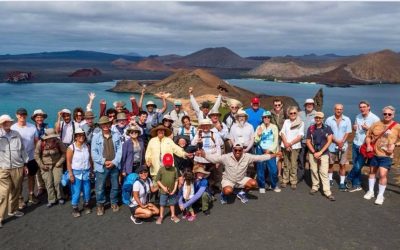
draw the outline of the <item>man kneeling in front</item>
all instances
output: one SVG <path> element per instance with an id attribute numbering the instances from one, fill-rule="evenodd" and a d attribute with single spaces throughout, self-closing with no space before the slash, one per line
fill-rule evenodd
<path id="1" fill-rule="evenodd" d="M 218 167 L 225 167 L 221 184 L 222 188 L 221 199 L 221 204 L 227 204 L 227 196 L 233 194 L 234 188 L 243 189 L 237 195 L 243 204 L 248 202 L 248 200 L 245 193 L 252 189 L 257 188 L 257 182 L 253 179 L 246 176 L 248 166 L 254 162 L 265 161 L 277 156 L 277 155 L 281 153 L 273 154 L 255 155 L 247 153 L 243 153 L 243 145 L 239 143 L 234 145 L 233 152 L 227 154 L 219 155 L 221 156 L 216 155 L 208 154 L 202 150 L 200 153 L 202 157 L 215 164 L 217 163 L 222 164 Z"/>

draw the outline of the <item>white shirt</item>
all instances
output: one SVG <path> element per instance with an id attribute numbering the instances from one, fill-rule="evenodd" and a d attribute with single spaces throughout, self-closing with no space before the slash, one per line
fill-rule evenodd
<path id="1" fill-rule="evenodd" d="M 68 148 L 74 152 L 73 154 L 71 167 L 75 170 L 86 170 L 90 168 L 90 164 L 89 161 L 90 155 L 88 146 L 85 144 L 83 144 L 81 148 L 77 147 L 75 142 L 73 144 L 68 147 Z"/>
<path id="2" fill-rule="evenodd" d="M 61 121 L 60 124 L 60 130 L 62 127 L 62 136 L 61 141 L 65 144 L 70 144 L 73 140 L 73 123 L 75 126 L 75 130 L 80 126 L 76 123 L 72 121 L 69 123 L 68 124 L 63 121 Z"/>
<path id="3" fill-rule="evenodd" d="M 362 116 L 362 114 L 358 114 L 355 119 L 354 124 L 355 126 L 356 124 L 357 128 L 355 132 L 355 136 L 353 142 L 355 145 L 360 146 L 363 144 L 366 137 L 366 131 L 362 127 L 363 124 L 368 125 L 366 126 L 371 127 L 372 124 L 380 120 L 376 115 L 371 112 L 369 112 L 369 114 L 365 117 Z"/>
<path id="4" fill-rule="evenodd" d="M 301 122 L 301 124 L 295 128 L 293 129 L 291 129 L 292 121 L 291 123 L 290 119 L 286 119 L 284 122 L 284 123 L 280 132 L 280 136 L 281 134 L 285 135 L 287 141 L 289 142 L 293 140 L 298 136 L 304 137 L 304 122 Z M 301 147 L 301 139 L 300 141 L 292 145 L 292 149 L 300 149 Z M 281 144 L 281 147 L 284 147 L 283 141 Z"/>
<path id="5" fill-rule="evenodd" d="M 35 138 L 38 139 L 38 136 L 36 128 L 33 124 L 27 122 L 25 127 L 21 127 L 16 123 L 11 126 L 11 129 L 18 132 L 20 134 L 25 150 L 27 153 L 30 161 L 34 159 L 35 143 Z"/>
<path id="6" fill-rule="evenodd" d="M 185 200 L 190 200 L 194 195 L 194 187 L 193 183 L 189 185 L 188 186 L 185 180 L 183 187 L 183 196 Z M 189 187 L 190 187 L 190 191 L 188 196 L 187 197 L 187 192 Z"/>
<path id="7" fill-rule="evenodd" d="M 230 139 L 232 140 L 233 144 L 234 145 L 240 143 L 244 146 L 248 148 L 252 147 L 254 143 L 254 129 L 252 125 L 246 121 L 243 126 L 244 127 L 240 127 L 239 122 L 237 122 L 232 125 L 230 132 Z"/>
<path id="8" fill-rule="evenodd" d="M 221 155 L 221 143 L 220 145 L 221 139 L 218 133 L 211 133 L 211 131 L 207 133 L 206 134 L 203 130 L 202 135 L 202 139 L 203 147 L 204 151 L 208 154 L 212 154 Z M 195 163 L 196 162 L 205 163 L 209 163 L 207 160 L 202 157 L 196 156 L 194 158 Z M 191 143 L 193 145 L 197 145 L 199 137 L 199 133 L 197 133 L 193 139 Z"/>
<path id="9" fill-rule="evenodd" d="M 143 181 L 145 185 L 145 187 L 140 182 L 139 180 L 138 180 L 134 182 L 132 191 L 135 192 L 139 192 L 139 198 L 142 204 L 147 204 L 148 200 L 147 202 L 148 195 L 151 191 L 150 190 L 150 186 L 153 186 L 152 180 L 148 179 L 145 181 Z M 135 200 L 133 196 L 132 196 L 131 200 L 131 204 L 128 206 L 133 207 L 138 206 L 138 204 Z M 146 188 L 147 192 L 146 194 L 145 188 Z M 149 182 L 151 184 L 149 186 Z"/>

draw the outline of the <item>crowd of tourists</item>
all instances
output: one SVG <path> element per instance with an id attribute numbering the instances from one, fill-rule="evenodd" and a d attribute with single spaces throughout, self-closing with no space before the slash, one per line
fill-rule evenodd
<path id="1" fill-rule="evenodd" d="M 250 107 L 246 108 L 240 101 L 228 99 L 228 112 L 223 116 L 220 111 L 223 91 L 221 90 L 214 104 L 206 101 L 198 104 L 190 87 L 189 92 L 190 104 L 195 113 L 196 127 L 187 112 L 183 110 L 181 101 L 175 99 L 172 111 L 167 111 L 166 95 L 161 95 L 162 107 L 158 108 L 152 100 L 143 105 L 145 88 L 138 103 L 134 97 L 130 97 L 131 111 L 124 101 L 116 101 L 108 109 L 106 101 L 100 100 L 100 112 L 98 118 L 92 110 L 95 94 L 90 92 L 87 108 L 76 107 L 72 112 L 66 108 L 59 111 L 54 126 L 45 122 L 48 116 L 44 110 L 38 108 L 29 117 L 26 108 L 18 108 L 14 115 L 4 114 L 0 116 L 0 228 L 6 216 L 22 217 L 25 206 L 39 204 L 38 197 L 47 193 L 47 207 L 65 203 L 67 199 L 71 201 L 73 218 L 91 213 L 95 200 L 96 214 L 101 217 L 105 212 L 105 205 L 109 203 L 113 212 L 118 212 L 122 203 L 130 207 L 132 223 L 141 224 L 146 219 L 154 218 L 157 224 L 163 224 L 167 206 L 173 222 L 177 223 L 182 219 L 193 222 L 199 212 L 209 216 L 211 203 L 219 200 L 224 205 L 237 198 L 244 203 L 249 202 L 247 194 L 251 190 L 258 190 L 261 195 L 268 190 L 279 192 L 287 187 L 295 191 L 298 183 L 305 180 L 311 183 L 310 195 L 314 195 L 320 192 L 330 201 L 336 201 L 331 189 L 336 185 L 339 191 L 357 192 L 361 190 L 362 166 L 369 166 L 368 189 L 363 198 L 370 200 L 376 196 L 375 204 L 383 205 L 388 172 L 392 165 L 395 144 L 400 137 L 400 125 L 394 121 L 395 108 L 391 106 L 384 107 L 379 117 L 372 113 L 368 101 L 359 102 L 360 113 L 352 120 L 344 114 L 344 107 L 341 103 L 334 106 L 333 115 L 326 117 L 324 113 L 315 110 L 314 99 L 305 99 L 303 112 L 296 106 L 289 106 L 284 110 L 284 102 L 277 97 L 273 102 L 273 109 L 267 111 L 261 107 L 259 98 L 255 97 L 250 100 Z M 346 177 L 346 168 L 349 163 L 348 154 L 351 144 L 352 166 Z M 23 195 L 23 176 L 27 177 L 27 201 Z M 338 180 L 334 181 L 333 166 L 339 163 Z M 379 179 L 378 192 L 374 192 L 377 175 Z M 348 136 L 354 132 L 354 138 L 351 142 Z M 90 196 L 94 187 L 95 199 Z"/>

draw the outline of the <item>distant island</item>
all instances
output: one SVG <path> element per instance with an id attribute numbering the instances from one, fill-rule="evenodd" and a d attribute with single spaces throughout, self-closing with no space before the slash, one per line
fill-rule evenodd
<path id="1" fill-rule="evenodd" d="M 258 78 L 280 82 L 296 82 L 325 84 L 331 86 L 341 86 L 375 84 L 385 83 L 396 84 L 400 83 L 400 54 L 389 49 L 367 54 L 351 56 L 339 56 L 334 54 L 274 57 L 260 55 L 244 58 L 227 48 L 223 47 L 216 48 L 206 48 L 184 56 L 174 54 L 161 56 L 155 55 L 144 57 L 132 52 L 127 55 L 120 55 L 91 51 L 79 51 L 47 52 L 17 55 L 0 55 L 0 81 L 19 82 L 80 82 L 91 83 L 118 80 L 140 79 L 145 80 L 162 80 L 180 70 L 189 70 L 204 69 L 223 79 L 242 78 Z"/>

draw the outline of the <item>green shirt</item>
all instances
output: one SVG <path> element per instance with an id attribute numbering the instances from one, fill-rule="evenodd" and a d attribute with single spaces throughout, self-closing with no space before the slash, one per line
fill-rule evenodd
<path id="1" fill-rule="evenodd" d="M 175 184 L 175 183 L 178 179 L 178 173 L 177 169 L 173 166 L 168 168 L 162 167 L 159 170 L 156 177 L 156 182 L 159 181 L 165 186 L 167 187 L 170 192 L 172 192 L 174 188 Z M 166 194 L 161 188 L 159 189 L 161 194 Z"/>

